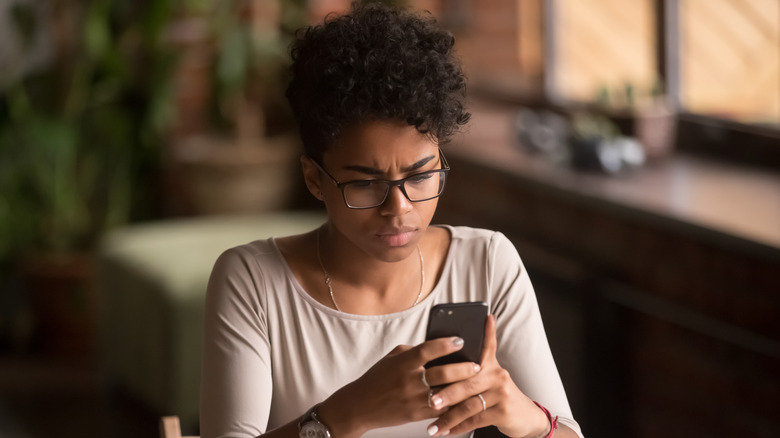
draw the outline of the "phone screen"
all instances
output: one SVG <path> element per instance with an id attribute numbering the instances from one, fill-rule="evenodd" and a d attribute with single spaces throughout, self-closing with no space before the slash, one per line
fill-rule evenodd
<path id="1" fill-rule="evenodd" d="M 464 345 L 462 349 L 446 356 L 432 360 L 425 365 L 426 368 L 450 363 L 469 362 L 480 363 L 483 345 L 485 323 L 488 313 L 488 305 L 483 302 L 468 302 L 464 303 L 450 303 L 433 306 L 430 312 L 426 336 L 426 340 L 431 340 L 436 338 L 458 336 L 464 339 Z"/>

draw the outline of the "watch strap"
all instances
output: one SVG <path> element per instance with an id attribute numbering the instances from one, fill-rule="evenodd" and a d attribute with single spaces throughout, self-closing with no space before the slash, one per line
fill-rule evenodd
<path id="1" fill-rule="evenodd" d="M 318 410 L 320 402 L 309 409 L 301 418 L 298 424 L 299 432 L 300 433 L 305 425 L 309 423 L 315 423 L 323 430 L 325 437 L 332 437 L 332 434 L 328 426 L 320 419 L 318 414 Z"/>

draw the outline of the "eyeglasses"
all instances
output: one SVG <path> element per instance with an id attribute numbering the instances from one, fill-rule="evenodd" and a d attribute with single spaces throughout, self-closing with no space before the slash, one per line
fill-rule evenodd
<path id="1" fill-rule="evenodd" d="M 330 178 L 342 192 L 344 201 L 347 207 L 354 209 L 366 209 L 378 207 L 384 203 L 391 188 L 398 186 L 406 198 L 412 202 L 422 202 L 439 197 L 443 191 L 450 168 L 441 150 L 439 150 L 439 155 L 442 165 L 441 169 L 433 170 L 414 174 L 402 179 L 392 181 L 376 179 L 339 182 L 314 160 L 312 160 L 316 167 Z"/>

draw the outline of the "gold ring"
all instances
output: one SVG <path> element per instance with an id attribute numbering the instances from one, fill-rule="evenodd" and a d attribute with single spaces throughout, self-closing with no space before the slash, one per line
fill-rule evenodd
<path id="1" fill-rule="evenodd" d="M 477 394 L 477 396 L 480 400 L 482 404 L 482 408 L 483 412 L 486 411 L 487 407 L 486 406 L 486 402 L 482 395 L 483 394 Z"/>

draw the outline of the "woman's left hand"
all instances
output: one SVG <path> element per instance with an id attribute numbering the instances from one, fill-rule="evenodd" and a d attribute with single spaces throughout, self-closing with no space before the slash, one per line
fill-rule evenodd
<path id="1" fill-rule="evenodd" d="M 496 359 L 496 351 L 497 347 L 495 319 L 491 314 L 486 323 L 484 345 L 480 372 L 473 377 L 447 386 L 431 398 L 435 408 L 450 408 L 428 427 L 433 436 L 451 435 L 463 433 L 482 427 L 494 425 L 505 435 L 512 437 L 544 437 L 549 430 L 550 425 L 545 413 L 516 386 L 507 370 L 503 369 Z M 428 380 L 431 385 L 436 385 L 435 376 L 428 376 Z"/>

